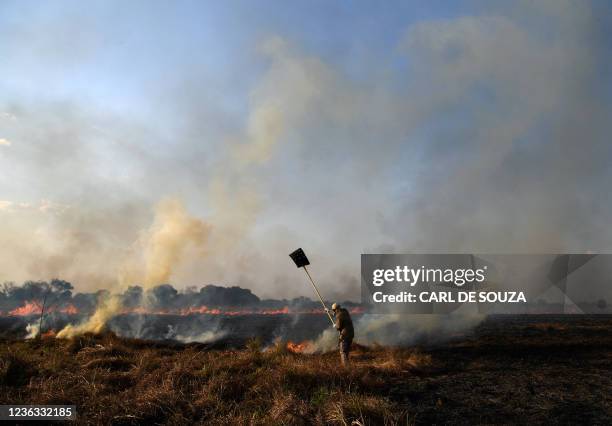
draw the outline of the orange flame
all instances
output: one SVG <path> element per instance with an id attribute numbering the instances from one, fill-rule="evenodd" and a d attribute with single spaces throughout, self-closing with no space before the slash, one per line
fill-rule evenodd
<path id="1" fill-rule="evenodd" d="M 228 307 L 229 308 L 212 308 L 204 305 L 202 306 L 193 306 L 185 308 L 175 309 L 147 309 L 143 307 L 126 308 L 121 311 L 122 314 L 140 314 L 163 315 L 173 315 L 186 316 L 196 314 L 233 316 L 250 315 L 278 315 L 301 314 L 322 314 L 323 312 L 319 309 L 290 310 L 288 306 L 278 309 L 244 309 Z"/>
<path id="2" fill-rule="evenodd" d="M 28 301 L 22 306 L 14 309 L 9 312 L 9 316 L 23 316 L 36 315 L 40 315 L 42 308 L 40 304 L 34 301 Z"/>
<path id="3" fill-rule="evenodd" d="M 56 331 L 52 329 L 42 334 L 42 338 L 54 338 L 56 334 Z"/>
<path id="4" fill-rule="evenodd" d="M 303 353 L 312 351 L 313 343 L 310 341 L 304 341 L 300 343 L 293 343 L 295 342 L 288 341 L 286 345 L 286 347 L 289 352 L 296 353 Z"/>
<path id="5" fill-rule="evenodd" d="M 78 309 L 72 304 L 69 304 L 64 307 L 58 310 L 60 312 L 71 315 L 75 315 L 79 313 Z"/>
<path id="6" fill-rule="evenodd" d="M 205 315 L 242 316 L 251 315 L 319 315 L 323 314 L 322 309 L 290 309 L 287 305 L 279 309 L 250 309 L 227 307 L 229 308 L 213 308 L 203 305 L 172 309 L 149 309 L 139 306 L 140 307 L 124 308 L 119 314 L 166 315 L 177 315 L 181 316 L 196 315 L 200 314 Z M 11 316 L 23 316 L 40 315 L 42 308 L 42 304 L 38 301 L 33 300 L 31 301 L 26 301 L 24 305 L 7 312 Z M 59 307 L 51 306 L 45 309 L 45 313 L 58 312 L 70 315 L 76 315 L 80 313 L 76 306 L 70 303 Z M 363 312 L 363 308 L 359 307 L 350 308 L 350 312 L 354 314 L 359 314 Z M 1 311 L 0 316 L 5 315 Z"/>
<path id="7" fill-rule="evenodd" d="M 20 307 L 14 309 L 8 312 L 8 315 L 13 316 L 23 316 L 40 315 L 42 311 L 42 304 L 37 301 L 26 301 L 24 305 Z M 59 308 L 53 307 L 45 308 L 45 312 L 51 313 L 52 312 L 59 312 L 71 315 L 75 315 L 79 313 L 78 309 L 72 304 L 69 304 Z"/>

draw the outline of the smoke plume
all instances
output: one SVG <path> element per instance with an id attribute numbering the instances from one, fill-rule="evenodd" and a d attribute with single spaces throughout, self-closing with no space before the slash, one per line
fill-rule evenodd
<path id="1" fill-rule="evenodd" d="M 158 204 L 154 222 L 144 235 L 138 245 L 144 255 L 141 265 L 137 260 L 129 259 L 129 262 L 118 281 L 118 285 L 126 286 L 135 282 L 143 282 L 145 290 L 169 280 L 175 267 L 179 265 L 185 250 L 191 246 L 201 247 L 205 242 L 209 226 L 203 222 L 188 215 L 183 205 L 177 200 L 164 200 Z M 57 337 L 70 337 L 87 332 L 100 332 L 109 320 L 117 314 L 123 306 L 121 297 L 116 294 L 112 294 L 100 301 L 94 314 L 85 322 L 77 326 L 69 325 L 58 333 Z"/>
<path id="2" fill-rule="evenodd" d="M 401 315 L 395 314 L 371 315 L 365 314 L 355 322 L 354 326 L 357 331 L 356 342 L 365 345 L 371 345 L 375 344 L 397 346 L 404 346 L 421 343 L 426 343 L 430 344 L 444 341 L 455 335 L 467 332 L 484 320 L 485 315 L 463 315 L 459 314 L 445 315 Z M 338 332 L 334 329 L 326 329 L 307 349 L 307 353 L 324 352 L 334 350 L 338 344 Z"/>
<path id="3" fill-rule="evenodd" d="M 264 299 L 312 295 L 286 255 L 300 245 L 311 257 L 313 273 L 328 300 L 359 299 L 359 253 L 465 252 L 490 253 L 608 252 L 612 249 L 610 182 L 611 105 L 609 87 L 609 19 L 600 2 L 560 0 L 516 3 L 480 2 L 460 12 L 403 22 L 381 15 L 381 38 L 367 31 L 357 34 L 342 19 L 322 37 L 303 30 L 303 15 L 292 30 L 272 24 L 290 12 L 281 8 L 259 19 L 232 21 L 250 15 L 238 12 L 218 28 L 246 31 L 240 44 L 223 32 L 211 42 L 183 19 L 197 13 L 177 6 L 175 16 L 159 6 L 129 6 L 121 16 L 82 7 L 65 16 L 43 6 L 0 15 L 0 50 L 5 58 L 0 74 L 0 140 L 11 142 L 0 145 L 0 280 L 18 282 L 63 277 L 83 293 L 106 289 L 116 295 L 137 284 L 147 290 L 170 281 L 180 290 L 195 283 L 230 284 L 250 288 Z M 85 304 L 100 304 L 100 314 L 84 329 L 96 329 L 124 303 L 102 293 L 79 298 Z M 158 43 L 159 27 L 168 28 L 170 35 Z M 374 18 L 388 8 L 370 10 Z M 6 19 L 27 13 L 31 19 Z"/>

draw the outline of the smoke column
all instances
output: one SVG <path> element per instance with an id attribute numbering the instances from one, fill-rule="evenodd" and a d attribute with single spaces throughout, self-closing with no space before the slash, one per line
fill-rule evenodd
<path id="1" fill-rule="evenodd" d="M 119 291 L 124 286 L 134 282 L 143 282 L 146 289 L 168 281 L 175 267 L 180 264 L 183 255 L 189 246 L 203 247 L 210 227 L 200 220 L 189 216 L 181 202 L 175 199 L 164 199 L 158 204 L 154 222 L 136 247 L 142 247 L 144 255 L 144 265 L 140 265 L 135 259 L 130 259 L 118 281 Z M 100 302 L 95 312 L 86 322 L 76 326 L 68 325 L 58 333 L 57 338 L 70 337 L 87 332 L 100 332 L 108 321 L 120 311 L 122 307 L 120 294 L 112 294 Z"/>

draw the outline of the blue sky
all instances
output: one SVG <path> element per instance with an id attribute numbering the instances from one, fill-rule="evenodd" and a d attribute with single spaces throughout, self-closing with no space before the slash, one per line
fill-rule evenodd
<path id="1" fill-rule="evenodd" d="M 373 59 L 387 57 L 397 46 L 397 42 L 410 24 L 420 20 L 453 17 L 471 9 L 453 7 L 457 2 L 433 3 L 425 8 L 421 2 L 380 3 L 366 2 L 297 2 L 289 7 L 276 1 L 182 2 L 42 2 L 7 1 L 1 5 L 0 24 L 3 28 L 2 47 L 9 52 L 10 61 L 3 66 L 4 89 L 49 96 L 90 97 L 95 101 L 115 107 L 130 102 L 147 102 L 147 93 L 161 85 L 168 84 L 193 70 L 213 85 L 231 87 L 237 97 L 243 97 L 264 66 L 256 55 L 257 44 L 268 36 L 280 34 L 327 61 L 339 64 L 357 78 L 371 70 Z"/>
<path id="2" fill-rule="evenodd" d="M 310 251 L 331 297 L 358 298 L 358 255 L 367 252 L 531 252 L 611 250 L 612 238 L 606 226 L 612 203 L 604 185 L 610 177 L 610 23 L 609 2 L 540 1 L 536 2 L 370 2 L 320 1 L 134 2 L 4 1 L 0 4 L 0 199 L 1 232 L 0 281 L 62 277 L 84 290 L 114 286 L 129 260 L 145 268 L 150 259 L 136 252 L 154 232 L 164 200 L 173 199 L 211 231 L 202 246 L 178 245 L 166 278 L 178 287 L 212 282 L 248 286 L 263 295 L 308 295 L 308 289 L 289 285 L 295 277 L 285 255 L 299 245 Z"/>

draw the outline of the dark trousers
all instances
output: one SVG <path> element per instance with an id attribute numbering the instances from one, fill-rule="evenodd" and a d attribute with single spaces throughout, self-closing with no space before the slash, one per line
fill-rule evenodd
<path id="1" fill-rule="evenodd" d="M 341 364 L 345 367 L 349 367 L 349 353 L 351 348 L 352 338 L 343 338 L 341 337 L 339 341 L 339 345 L 340 353 Z"/>
<path id="2" fill-rule="evenodd" d="M 341 352 L 347 354 L 347 356 L 350 351 L 353 338 L 341 338 L 339 342 L 340 353 Z"/>

